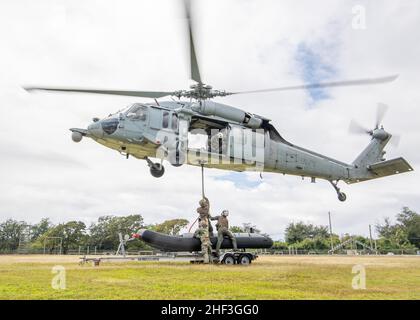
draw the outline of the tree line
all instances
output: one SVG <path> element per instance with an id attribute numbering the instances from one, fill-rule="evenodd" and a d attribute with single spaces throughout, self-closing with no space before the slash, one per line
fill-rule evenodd
<path id="1" fill-rule="evenodd" d="M 97 221 L 88 226 L 82 221 L 69 221 L 64 223 L 54 224 L 47 218 L 42 219 L 39 223 L 31 224 L 24 221 L 17 221 L 13 219 L 9 219 L 0 224 L 0 253 L 15 252 L 22 243 L 31 250 L 36 251 L 44 250 L 48 253 L 56 253 L 59 249 L 64 255 L 71 250 L 77 250 L 81 247 L 88 247 L 95 248 L 102 251 L 115 251 L 120 242 L 119 233 L 123 235 L 131 235 L 142 228 L 146 228 L 169 234 L 178 234 L 181 229 L 188 225 L 188 220 L 182 219 L 167 220 L 159 224 L 155 224 L 145 225 L 143 218 L 140 214 L 135 214 L 124 216 L 115 216 L 109 215 L 99 217 Z M 152 249 L 148 245 L 141 241 L 129 241 L 126 246 L 128 250 L 148 250 Z"/>
<path id="2" fill-rule="evenodd" d="M 374 241 L 375 243 L 371 243 L 370 237 L 346 234 L 342 236 L 335 234 L 330 234 L 328 226 L 316 226 L 312 224 L 306 224 L 302 222 L 290 223 L 285 230 L 285 242 L 275 242 L 274 247 L 281 249 L 286 249 L 291 246 L 298 250 L 329 250 L 332 246 L 334 247 L 344 242 L 352 237 L 354 239 L 368 247 L 372 246 L 379 251 L 400 250 L 415 250 L 420 249 L 420 215 L 407 207 L 403 207 L 400 213 L 396 214 L 395 218 L 396 222 L 392 223 L 390 218 L 385 218 L 383 222 L 378 223 L 374 226 L 378 236 Z"/>
<path id="3" fill-rule="evenodd" d="M 97 221 L 88 226 L 83 221 L 70 221 L 54 225 L 48 218 L 41 219 L 38 223 L 30 224 L 24 221 L 9 219 L 0 224 L 0 253 L 15 252 L 22 243 L 34 251 L 45 250 L 49 253 L 54 253 L 59 247 L 62 254 L 66 254 L 71 250 L 76 250 L 81 247 L 90 247 L 102 251 L 115 251 L 120 242 L 118 234 L 131 235 L 140 229 L 145 228 L 168 234 L 176 235 L 190 223 L 186 219 L 174 219 L 155 224 L 146 225 L 140 213 L 126 216 L 118 216 L 108 215 L 99 217 Z M 406 206 L 396 216 L 396 222 L 392 224 L 391 219 L 386 218 L 375 226 L 379 238 L 375 240 L 378 250 L 393 250 L 398 249 L 411 250 L 420 249 L 420 215 Z M 273 249 L 287 250 L 291 246 L 299 250 L 327 250 L 331 248 L 331 241 L 334 246 L 352 237 L 356 240 L 369 246 L 371 239 L 363 236 L 345 234 L 341 238 L 336 234 L 331 235 L 327 226 L 318 226 L 303 222 L 289 223 L 285 230 L 285 242 L 275 241 Z M 261 232 L 253 225 L 247 223 L 242 226 L 231 226 L 231 232 Z M 127 243 L 127 250 L 151 250 L 149 246 L 141 241 L 131 241 Z"/>

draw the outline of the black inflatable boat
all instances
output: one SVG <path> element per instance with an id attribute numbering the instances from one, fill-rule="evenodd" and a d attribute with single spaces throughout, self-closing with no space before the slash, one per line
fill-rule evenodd
<path id="1" fill-rule="evenodd" d="M 199 239 L 194 237 L 192 233 L 189 233 L 178 236 L 168 235 L 145 229 L 141 229 L 135 236 L 151 246 L 162 251 L 179 252 L 193 252 L 201 250 L 201 243 Z M 236 233 L 234 235 L 237 241 L 237 245 L 238 249 L 259 249 L 270 248 L 273 244 L 272 239 L 266 236 L 254 233 Z M 231 240 L 225 236 L 221 246 L 222 249 L 232 249 L 233 247 Z M 217 235 L 210 237 L 213 248 L 215 248 L 217 243 Z"/>

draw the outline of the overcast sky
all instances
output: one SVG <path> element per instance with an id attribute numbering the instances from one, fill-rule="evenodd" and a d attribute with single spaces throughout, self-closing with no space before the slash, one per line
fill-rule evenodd
<path id="1" fill-rule="evenodd" d="M 171 0 L 127 1 L 1 0 L 0 6 L 0 220 L 11 218 L 35 222 L 47 216 L 55 223 L 75 219 L 90 223 L 103 214 L 121 215 L 139 213 L 150 223 L 176 218 L 196 219 L 195 209 L 201 194 L 200 168 L 186 166 L 176 168 L 166 165 L 165 177 L 153 179 L 145 162 L 123 156 L 88 139 L 77 144 L 71 141 L 70 127 L 86 128 L 94 116 L 102 117 L 131 103 L 148 99 L 78 94 L 26 93 L 21 85 L 75 86 L 133 90 L 170 90 L 185 89 L 190 85 L 184 20 L 180 2 Z M 383 124 L 387 130 L 402 136 L 398 148 L 387 146 L 388 159 L 404 156 L 416 170 L 420 163 L 420 67 L 420 1 L 414 0 L 336 1 L 200 0 L 193 3 L 197 51 L 203 80 L 218 89 L 233 90 L 252 90 L 317 81 L 400 75 L 395 82 L 377 86 L 337 88 L 319 91 L 287 92 L 234 96 L 217 100 L 270 118 L 279 132 L 290 142 L 346 162 L 352 162 L 369 142 L 369 137 L 350 135 L 347 129 L 352 118 L 371 128 L 374 124 L 376 104 L 381 102 L 391 106 Z M 250 221 L 275 238 L 283 238 L 284 227 L 293 220 L 328 225 L 328 211 L 332 212 L 334 231 L 339 234 L 349 233 L 368 234 L 368 224 L 375 224 L 387 216 L 393 217 L 404 205 L 420 211 L 419 171 L 349 186 L 341 184 L 349 199 L 344 203 L 339 202 L 332 187 L 324 180 L 312 185 L 309 179 L 275 174 L 263 174 L 263 181 L 254 173 L 231 174 L 214 169 L 206 171 L 206 190 L 214 214 L 228 207 L 232 225 Z"/>

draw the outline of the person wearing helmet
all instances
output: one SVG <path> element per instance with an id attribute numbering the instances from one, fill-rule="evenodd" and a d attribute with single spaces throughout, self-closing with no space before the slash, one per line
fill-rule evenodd
<path id="1" fill-rule="evenodd" d="M 208 198 L 204 196 L 199 202 L 199 206 L 196 211 L 199 215 L 198 222 L 200 223 L 201 220 L 205 219 L 209 220 L 211 218 L 210 213 L 210 205 L 209 200 Z M 213 229 L 211 223 L 208 223 L 208 230 L 211 237 L 213 233 Z"/>
<path id="2" fill-rule="evenodd" d="M 229 229 L 229 223 L 227 218 L 229 214 L 229 210 L 223 210 L 220 216 L 218 216 L 210 218 L 212 220 L 217 220 L 216 226 L 218 233 L 218 238 L 216 248 L 216 253 L 219 255 L 221 245 L 223 241 L 224 236 L 228 236 L 231 240 L 233 245 L 233 248 L 236 252 L 237 248 L 237 243 L 236 239 L 232 233 Z"/>

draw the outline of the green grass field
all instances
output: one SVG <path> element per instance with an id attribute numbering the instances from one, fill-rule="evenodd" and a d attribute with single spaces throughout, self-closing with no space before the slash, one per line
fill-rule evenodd
<path id="1" fill-rule="evenodd" d="M 79 266 L 77 256 L 0 256 L 0 299 L 420 299 L 420 257 L 397 257 L 339 256 L 335 257 L 325 256 L 263 256 L 250 266 L 196 265 L 184 263 L 132 262 L 128 263 L 116 262 L 104 262 L 98 268 L 90 265 Z M 357 264 L 364 265 L 366 272 L 366 290 L 356 290 L 352 289 L 352 267 Z M 51 282 L 54 275 L 51 268 L 56 265 L 64 266 L 66 271 L 66 290 L 56 290 L 51 287 Z"/>

